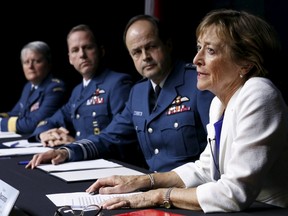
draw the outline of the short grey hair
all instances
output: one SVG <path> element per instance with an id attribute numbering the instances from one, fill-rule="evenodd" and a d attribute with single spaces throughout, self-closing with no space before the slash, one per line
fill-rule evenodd
<path id="1" fill-rule="evenodd" d="M 23 62 L 23 58 L 26 51 L 29 50 L 35 51 L 43 55 L 50 64 L 52 59 L 51 52 L 51 50 L 47 43 L 46 43 L 42 41 L 32 41 L 34 42 L 30 42 L 23 47 L 21 51 L 20 58 L 21 62 Z"/>

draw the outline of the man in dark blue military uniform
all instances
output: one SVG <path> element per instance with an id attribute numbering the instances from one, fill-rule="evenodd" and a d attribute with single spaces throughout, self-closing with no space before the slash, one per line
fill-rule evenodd
<path id="1" fill-rule="evenodd" d="M 46 162 L 50 160 L 55 164 L 67 161 L 73 161 L 105 157 L 114 152 L 110 151 L 116 146 L 120 148 L 138 140 L 143 153 L 150 170 L 157 172 L 167 171 L 187 162 L 196 160 L 204 149 L 206 145 L 206 125 L 208 122 L 209 109 L 210 103 L 214 95 L 207 91 L 199 91 L 197 88 L 197 72 L 191 64 L 187 64 L 181 61 L 173 59 L 171 40 L 164 27 L 157 19 L 147 15 L 141 15 L 133 18 L 129 21 L 124 32 L 124 41 L 131 57 L 137 70 L 144 79 L 134 85 L 130 92 L 129 99 L 122 113 L 115 116 L 111 123 L 98 136 L 91 136 L 86 139 L 80 140 L 57 150 L 53 150 L 42 154 L 35 155 L 26 168 L 34 168 L 42 162 Z M 154 89 L 158 86 L 162 88 L 158 97 L 154 97 Z"/>
<path id="2" fill-rule="evenodd" d="M 27 139 L 30 141 L 41 141 L 43 145 L 52 147 L 69 143 L 95 135 L 101 134 L 101 131 L 106 128 L 116 114 L 120 113 L 123 109 L 128 98 L 133 83 L 130 75 L 113 71 L 105 67 L 103 64 L 104 49 L 98 38 L 96 39 L 94 34 L 88 25 L 79 25 L 72 28 L 68 34 L 67 39 L 69 61 L 74 67 L 83 77 L 83 82 L 76 86 L 73 90 L 69 101 L 63 106 L 52 116 L 41 122 L 35 130 L 33 134 Z M 106 158 L 115 158 L 139 166 L 146 167 L 146 163 L 136 140 L 136 144 L 132 143 L 121 148 L 113 148 L 112 153 L 108 154 Z"/>
<path id="3" fill-rule="evenodd" d="M 101 46 L 89 27 L 85 25 L 80 25 L 73 28 L 68 35 L 67 39 L 70 63 L 76 68 L 83 77 L 83 82 L 77 85 L 73 90 L 69 101 L 52 116 L 39 124 L 31 137 L 29 137 L 29 141 L 41 140 L 45 146 L 54 146 L 81 139 L 86 138 L 90 135 L 97 135 L 110 123 L 114 115 L 121 112 L 127 100 L 133 83 L 130 75 L 113 71 L 107 68 L 102 65 L 102 59 L 103 51 Z"/>
<path id="4" fill-rule="evenodd" d="M 12 110 L 6 113 L 0 113 L 0 131 L 6 131 L 15 132 L 19 134 L 31 134 L 34 130 L 40 121 L 50 116 L 63 104 L 66 88 L 63 81 L 54 77 L 51 72 L 51 52 L 49 47 L 45 42 L 39 41 L 34 41 L 27 44 L 22 48 L 20 57 L 24 74 L 28 82 L 25 85 L 23 89 L 22 94 L 19 100 L 12 109 Z"/>

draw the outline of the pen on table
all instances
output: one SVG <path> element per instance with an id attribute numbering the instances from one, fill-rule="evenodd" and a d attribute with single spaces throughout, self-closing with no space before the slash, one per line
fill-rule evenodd
<path id="1" fill-rule="evenodd" d="M 26 161 L 19 161 L 18 164 L 21 165 L 26 165 L 31 161 L 28 160 Z"/>
<path id="2" fill-rule="evenodd" d="M 93 195 L 99 194 L 99 191 L 93 191 L 88 194 Z"/>
<path id="3" fill-rule="evenodd" d="M 15 147 L 20 144 L 18 143 L 20 142 L 14 142 L 16 143 L 11 144 L 11 147 Z"/>

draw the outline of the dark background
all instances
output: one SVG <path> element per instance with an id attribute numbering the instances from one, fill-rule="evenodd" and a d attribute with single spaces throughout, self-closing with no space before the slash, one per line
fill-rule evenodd
<path id="1" fill-rule="evenodd" d="M 69 91 L 81 81 L 81 77 L 68 62 L 66 35 L 73 26 L 83 23 L 91 26 L 96 33 L 100 33 L 104 41 L 106 49 L 106 61 L 108 66 L 113 69 L 131 74 L 136 80 L 140 78 L 134 67 L 122 40 L 122 34 L 126 23 L 134 15 L 145 13 L 145 0 L 99 0 L 95 1 L 91 0 L 83 0 L 79 1 L 72 1 L 68 4 L 64 2 L 46 1 L 26 1 L 5 3 L 7 7 L 1 6 L 1 54 L 0 99 L 1 97 L 0 112 L 9 111 L 19 98 L 23 87 L 26 81 L 22 69 L 20 59 L 20 53 L 21 49 L 26 43 L 36 40 L 42 40 L 48 43 L 52 50 L 53 66 L 53 73 L 67 82 Z M 192 61 L 196 51 L 195 29 L 203 16 L 212 9 L 224 7 L 235 9 L 244 9 L 263 17 L 274 26 L 278 33 L 283 47 L 283 59 L 279 59 L 279 62 L 275 62 L 275 65 L 283 64 L 286 60 L 288 56 L 288 39 L 287 28 L 288 12 L 283 0 L 202 0 L 198 1 L 180 0 L 161 0 L 161 18 L 170 23 L 174 38 L 174 47 L 176 52 L 184 59 L 188 61 Z M 287 103 L 288 103 L 288 93 L 284 88 L 286 83 L 287 69 L 284 65 L 280 71 L 270 71 L 271 78 L 282 92 Z"/>

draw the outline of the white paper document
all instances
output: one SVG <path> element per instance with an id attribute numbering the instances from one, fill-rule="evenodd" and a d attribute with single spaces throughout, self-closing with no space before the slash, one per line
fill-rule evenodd
<path id="1" fill-rule="evenodd" d="M 101 206 L 102 203 L 107 200 L 114 197 L 118 197 L 131 195 L 136 194 L 142 192 L 131 193 L 119 194 L 99 195 L 101 194 L 92 195 L 86 192 L 75 192 L 73 193 L 67 193 L 49 194 L 45 195 L 58 207 L 68 205 L 72 207 L 74 209 L 81 209 L 88 205 L 95 204 Z"/>
<path id="2" fill-rule="evenodd" d="M 113 168 L 95 169 L 85 170 L 75 171 L 57 172 L 49 173 L 52 175 L 66 181 L 67 182 L 81 181 L 90 180 L 95 180 L 99 178 L 107 177 L 113 175 L 143 175 L 144 173 L 125 167 L 117 167 Z"/>
<path id="3" fill-rule="evenodd" d="M 16 148 L 32 147 L 40 147 L 44 145 L 40 142 L 28 142 L 27 138 L 22 140 L 12 141 L 7 142 L 3 142 L 3 145 L 9 147 L 14 148 L 18 147 Z"/>
<path id="4" fill-rule="evenodd" d="M 0 149 L 0 156 L 5 156 L 22 155 L 26 155 L 40 153 L 47 152 L 45 151 L 51 150 L 51 148 L 45 147 L 31 147 L 29 148 L 14 148 Z"/>
<path id="5" fill-rule="evenodd" d="M 37 167 L 38 168 L 44 171 L 49 172 L 56 172 L 69 171 L 80 170 L 95 169 L 112 168 L 117 167 L 121 167 L 122 165 L 103 159 L 97 159 L 93 160 L 88 160 L 72 162 L 68 162 L 56 165 L 50 164 L 42 164 Z"/>
<path id="6" fill-rule="evenodd" d="M 21 137 L 21 135 L 14 132 L 0 132 L 0 138 L 10 138 Z"/>

